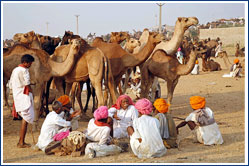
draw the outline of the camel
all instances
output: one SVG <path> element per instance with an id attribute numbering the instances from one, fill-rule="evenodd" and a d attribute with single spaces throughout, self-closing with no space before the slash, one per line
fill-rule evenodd
<path id="1" fill-rule="evenodd" d="M 220 71 L 221 69 L 220 65 L 217 61 L 216 63 L 213 59 L 207 59 L 206 55 L 204 54 L 202 54 L 202 71 L 206 72 L 207 71 Z"/>
<path id="2" fill-rule="evenodd" d="M 160 49 L 164 50 L 168 55 L 172 55 L 175 54 L 181 43 L 183 39 L 184 33 L 189 27 L 193 25 L 197 25 L 199 21 L 198 20 L 196 17 L 187 17 L 189 18 L 182 17 L 178 17 L 177 22 L 176 20 L 174 34 L 170 41 L 161 42 L 161 43 L 157 45 L 152 54 L 157 50 Z"/>
<path id="3" fill-rule="evenodd" d="M 60 77 L 65 75 L 71 71 L 78 55 L 82 44 L 80 40 L 75 39 L 70 42 L 67 46 L 69 51 L 67 58 L 64 62 L 60 63 L 53 61 L 50 57 L 46 52 L 42 50 L 29 48 L 23 45 L 18 44 L 13 47 L 4 53 L 3 62 L 3 76 L 4 88 L 6 88 L 6 84 L 10 77 L 13 69 L 21 63 L 21 57 L 25 54 L 29 54 L 33 56 L 35 60 L 29 70 L 30 74 L 31 84 L 32 89 L 34 98 L 34 105 L 35 115 L 33 129 L 36 130 L 37 128 L 39 112 L 41 107 L 41 100 L 42 94 L 44 90 L 45 84 L 51 77 L 55 76 Z"/>
<path id="4" fill-rule="evenodd" d="M 65 80 L 67 84 L 66 87 L 66 94 L 69 94 L 70 91 L 73 83 L 76 82 L 87 81 L 90 77 L 90 80 L 92 84 L 96 91 L 96 95 L 98 100 L 98 107 L 104 105 L 106 105 L 105 104 L 102 92 L 102 80 L 104 79 L 105 86 L 108 87 L 109 90 L 113 101 L 116 102 L 117 97 L 114 90 L 114 82 L 111 69 L 109 60 L 105 57 L 103 53 L 100 49 L 93 47 L 92 47 L 84 40 L 80 38 L 81 42 L 84 43 L 84 47 L 81 47 L 80 52 L 80 58 L 79 58 L 71 72 L 63 77 L 59 78 L 58 77 L 54 77 L 54 81 L 57 88 L 59 92 L 58 95 L 62 95 L 63 94 L 62 81 Z M 64 45 L 55 50 L 54 57 L 57 54 L 61 55 L 63 52 L 67 52 L 68 50 Z"/>
<path id="5" fill-rule="evenodd" d="M 135 54 L 131 54 L 127 52 L 124 49 L 123 50 L 119 44 L 109 43 L 104 42 L 103 39 L 98 37 L 93 41 L 92 46 L 96 47 L 102 50 L 103 52 L 108 58 L 110 60 L 111 68 L 115 82 L 115 90 L 117 95 L 117 90 L 116 88 L 119 83 L 121 79 L 123 74 L 127 71 L 127 69 L 141 64 L 148 58 L 157 44 L 161 42 L 162 36 L 159 34 L 154 32 L 150 32 L 149 34 L 149 38 L 147 43 L 139 53 Z"/>
<path id="6" fill-rule="evenodd" d="M 240 49 L 239 43 L 236 43 L 236 49 L 235 56 L 238 57 L 239 56 L 244 57 L 245 56 L 244 49 L 245 48 Z"/>
<path id="7" fill-rule="evenodd" d="M 140 46 L 141 46 L 141 42 L 140 41 L 133 38 L 129 38 L 126 42 L 124 46 L 124 48 L 127 52 L 132 53 L 134 52 L 134 49 Z"/>
<path id="8" fill-rule="evenodd" d="M 134 47 L 133 54 L 134 54 L 138 53 L 140 50 L 141 49 L 144 47 L 148 40 L 149 34 L 149 30 L 146 28 L 145 28 L 142 33 L 139 39 L 140 45 L 135 48 Z"/>
<path id="9" fill-rule="evenodd" d="M 223 59 L 227 69 L 229 69 L 232 64 L 228 58 L 227 52 L 225 51 L 220 52 L 218 53 L 218 57 L 222 58 Z"/>
<path id="10" fill-rule="evenodd" d="M 130 38 L 130 35 L 126 32 L 111 32 L 111 36 L 109 42 L 111 43 L 115 43 L 119 44 L 123 42 L 125 40 L 126 40 Z"/>
<path id="11" fill-rule="evenodd" d="M 189 74 L 192 70 L 194 66 L 196 59 L 197 54 L 196 50 L 192 47 L 189 51 L 189 56 L 190 58 L 187 64 L 180 64 L 175 56 L 176 55 L 169 55 L 163 50 L 156 50 L 152 55 L 143 65 L 141 69 L 142 82 L 141 83 L 141 97 L 144 98 L 148 98 L 149 89 L 153 83 L 154 77 L 158 77 L 164 79 L 167 83 L 167 97 L 168 103 L 171 103 L 173 96 L 174 90 L 178 82 L 180 76 Z"/>
<path id="12" fill-rule="evenodd" d="M 29 48 L 42 49 L 42 47 L 39 40 L 38 39 L 38 38 L 34 31 L 29 31 L 31 32 L 23 33 L 18 33 L 13 36 L 13 38 L 14 42 L 18 42 L 22 44 L 27 45 Z"/>

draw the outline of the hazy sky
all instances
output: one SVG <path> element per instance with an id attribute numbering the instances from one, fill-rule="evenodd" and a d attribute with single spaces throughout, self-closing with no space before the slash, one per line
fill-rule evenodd
<path id="1" fill-rule="evenodd" d="M 103 35 L 115 31 L 128 31 L 132 32 L 133 29 L 142 31 L 145 28 L 150 28 L 159 24 L 159 6 L 154 2 L 112 2 L 107 3 L 101 2 L 79 2 L 75 3 L 71 2 L 56 2 L 30 3 L 12 2 L 10 3 L 2 2 L 2 11 L 3 39 L 12 38 L 15 33 L 24 33 L 33 30 L 37 33 L 45 35 L 47 34 L 47 26 L 46 22 L 48 22 L 48 35 L 53 36 L 64 35 L 65 30 L 72 30 L 76 35 L 76 19 L 75 15 L 81 15 L 78 17 L 79 27 L 79 35 L 85 38 L 90 32 L 93 33 L 95 32 L 97 36 Z M 166 2 L 162 7 L 162 24 L 174 25 L 177 17 L 187 17 L 194 16 L 199 19 L 200 24 L 205 24 L 208 22 L 223 18 L 245 17 L 245 10 L 249 10 L 244 2 L 233 2 L 229 1 L 229 3 L 209 1 L 211 2 L 193 2 L 191 3 L 181 2 L 180 3 L 172 1 L 170 2 Z"/>

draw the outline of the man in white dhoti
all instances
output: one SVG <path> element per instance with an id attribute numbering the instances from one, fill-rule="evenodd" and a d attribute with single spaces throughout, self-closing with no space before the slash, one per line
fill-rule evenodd
<path id="1" fill-rule="evenodd" d="M 134 119 L 133 123 L 133 127 L 131 126 L 127 128 L 127 132 L 129 133 L 130 139 L 130 145 L 133 152 L 138 158 L 147 158 L 160 157 L 166 154 L 167 149 L 165 147 L 162 139 L 160 133 L 160 124 L 158 120 L 150 115 L 152 111 L 152 106 L 151 102 L 147 99 L 141 99 L 136 102 L 135 106 L 141 116 L 138 118 Z"/>
<path id="2" fill-rule="evenodd" d="M 110 123 L 108 123 L 108 108 L 105 106 L 100 106 L 94 113 L 94 118 L 93 118 L 89 121 L 87 131 L 86 133 L 87 137 L 90 141 L 94 141 L 94 143 L 88 143 L 85 149 L 85 155 L 90 158 L 111 155 L 116 154 L 121 152 L 121 148 L 115 145 L 111 144 L 112 140 L 111 134 L 112 127 Z"/>
<path id="3" fill-rule="evenodd" d="M 138 117 L 138 112 L 136 108 L 135 109 L 134 104 L 132 100 L 129 96 L 125 95 L 122 95 L 118 97 L 116 104 L 113 105 L 108 111 L 109 117 L 112 117 L 113 119 L 113 137 L 116 138 L 128 138 L 127 128 L 128 126 L 132 126 L 133 122 L 134 119 Z"/>
<path id="4" fill-rule="evenodd" d="M 217 123 L 215 121 L 213 113 L 211 109 L 205 106 L 206 101 L 204 97 L 198 96 L 192 96 L 190 99 L 190 104 L 194 111 L 182 122 L 176 127 L 177 129 L 177 134 L 179 128 L 185 126 L 187 123 L 193 132 L 196 140 L 201 143 L 205 145 L 221 144 L 223 143 L 223 139 L 218 127 Z"/>
<path id="5" fill-rule="evenodd" d="M 29 144 L 25 143 L 25 138 L 27 130 L 28 123 L 32 124 L 34 119 L 34 104 L 33 99 L 32 90 L 30 86 L 30 80 L 29 69 L 34 61 L 34 59 L 31 55 L 27 54 L 26 54 L 22 56 L 21 60 L 21 64 L 13 70 L 11 76 L 9 84 L 10 89 L 12 89 L 14 103 L 16 111 L 23 119 L 22 118 L 22 123 L 20 131 L 20 138 L 17 147 L 22 148 L 26 148 L 32 146 Z"/>
<path id="6" fill-rule="evenodd" d="M 216 48 L 215 49 L 215 53 L 216 51 L 215 56 L 216 57 L 218 57 L 218 55 L 221 51 L 222 53 L 222 42 L 220 41 L 218 41 L 218 44 Z"/>
<path id="7" fill-rule="evenodd" d="M 198 60 L 196 60 L 195 65 L 192 71 L 191 72 L 192 75 L 198 75 L 199 73 L 199 67 Z"/>
<path id="8" fill-rule="evenodd" d="M 46 153 L 49 153 L 50 150 L 56 147 L 50 147 L 50 149 L 47 149 L 47 146 L 51 143 L 53 142 L 53 138 L 57 133 L 64 132 L 71 129 L 71 122 L 69 121 L 64 120 L 59 114 L 61 113 L 62 109 L 62 105 L 59 101 L 55 101 L 52 106 L 53 111 L 50 112 L 46 117 L 42 125 L 41 131 L 38 139 L 38 143 L 36 145 L 37 147 Z M 58 146 L 61 144 L 57 143 L 59 144 L 55 144 L 53 145 Z M 71 115 L 74 116 L 76 115 Z"/>

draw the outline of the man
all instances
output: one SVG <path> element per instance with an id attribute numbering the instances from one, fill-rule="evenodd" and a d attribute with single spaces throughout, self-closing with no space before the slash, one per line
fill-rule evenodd
<path id="1" fill-rule="evenodd" d="M 11 76 L 9 86 L 12 90 L 14 102 L 14 104 L 16 111 L 22 118 L 19 141 L 17 145 L 18 148 L 27 148 L 31 146 L 30 144 L 25 143 L 25 138 L 27 130 L 28 123 L 32 124 L 34 119 L 34 104 L 33 99 L 32 90 L 30 86 L 30 78 L 29 69 L 34 61 L 34 59 L 31 55 L 27 54 L 26 54 L 21 57 L 21 64 L 13 70 Z"/>

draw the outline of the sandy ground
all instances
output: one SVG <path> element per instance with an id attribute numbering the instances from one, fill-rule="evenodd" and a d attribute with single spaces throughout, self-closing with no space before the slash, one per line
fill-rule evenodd
<path id="1" fill-rule="evenodd" d="M 74 157 L 68 156 L 58 157 L 53 155 L 49 156 L 45 155 L 42 151 L 35 151 L 30 148 L 26 149 L 18 149 L 16 146 L 19 136 L 20 121 L 13 121 L 7 108 L 3 106 L 2 117 L 3 126 L 2 131 L 2 162 L 5 163 L 84 163 L 245 163 L 245 154 L 247 150 L 247 146 L 245 146 L 245 115 L 245 95 L 245 78 L 222 78 L 222 74 L 230 72 L 225 67 L 222 59 L 217 59 L 223 69 L 222 71 L 212 72 L 200 72 L 200 75 L 191 75 L 183 76 L 179 79 L 179 83 L 176 87 L 173 100 L 171 107 L 173 116 L 184 118 L 192 111 L 189 105 L 189 97 L 193 95 L 200 95 L 206 97 L 207 104 L 213 111 L 224 140 L 224 144 L 216 146 L 206 146 L 193 142 L 191 136 L 186 137 L 188 131 L 190 130 L 186 127 L 180 129 L 180 133 L 182 137 L 185 137 L 180 144 L 180 149 L 168 149 L 166 155 L 160 158 L 150 159 L 140 159 L 134 156 L 131 151 L 112 156 L 89 159 L 83 156 L 79 157 Z M 167 89 L 165 81 L 159 79 L 162 90 L 162 97 L 166 98 Z M 83 131 L 87 126 L 87 121 L 81 119 L 79 131 Z M 32 143 L 32 137 L 29 129 L 26 138 L 26 142 Z M 91 101 L 87 115 L 91 117 L 92 115 L 90 110 L 92 105 Z M 34 133 L 35 141 L 37 141 L 39 135 L 39 131 Z M 39 126 L 40 128 L 44 119 L 39 119 Z M 176 125 L 180 123 L 180 120 L 175 119 Z M 86 95 L 84 91 L 82 95 L 84 100 Z M 229 56 L 230 61 L 232 62 L 234 58 Z M 136 97 L 128 91 L 132 98 Z M 9 103 L 13 103 L 11 99 Z"/>

